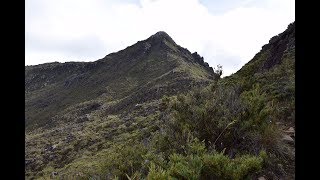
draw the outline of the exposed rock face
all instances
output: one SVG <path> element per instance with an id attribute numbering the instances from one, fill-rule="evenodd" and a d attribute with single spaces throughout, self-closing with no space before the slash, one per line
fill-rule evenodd
<path id="1" fill-rule="evenodd" d="M 192 53 L 193 58 L 198 62 L 201 64 L 204 64 L 205 63 L 203 57 L 201 57 L 197 52 L 193 52 L 195 53 Z"/>
<path id="2" fill-rule="evenodd" d="M 206 62 L 205 62 L 203 57 L 201 56 L 196 52 L 195 52 L 191 54 L 193 55 L 192 56 L 196 62 L 203 66 L 205 68 L 209 70 L 209 71 L 213 71 L 213 68 L 209 66 L 210 65 Z"/>

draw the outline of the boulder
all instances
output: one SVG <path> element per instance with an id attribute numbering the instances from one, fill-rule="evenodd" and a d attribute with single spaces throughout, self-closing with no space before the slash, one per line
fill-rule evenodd
<path id="1" fill-rule="evenodd" d="M 282 139 L 284 141 L 288 143 L 294 144 L 292 143 L 294 143 L 294 139 L 292 137 L 288 135 L 284 135 Z"/>
<path id="2" fill-rule="evenodd" d="M 291 127 L 285 131 L 283 132 L 290 133 L 295 133 L 295 131 L 293 127 Z"/>
<path id="3" fill-rule="evenodd" d="M 293 127 L 290 127 L 290 128 L 284 131 L 283 132 L 291 136 L 291 137 L 295 137 L 295 131 Z"/>

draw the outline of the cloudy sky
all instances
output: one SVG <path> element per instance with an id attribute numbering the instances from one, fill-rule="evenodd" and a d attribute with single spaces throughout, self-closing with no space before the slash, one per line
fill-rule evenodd
<path id="1" fill-rule="evenodd" d="M 237 71 L 257 53 L 264 44 L 268 43 L 269 39 L 285 30 L 289 23 L 295 21 L 295 0 L 289 0 L 120 0 L 26 0 L 25 42 L 26 48 L 25 65 L 32 65 L 56 61 L 60 62 L 73 61 L 94 61 L 103 57 L 110 53 L 115 52 L 146 38 L 159 31 L 165 31 L 174 39 L 176 43 L 188 49 L 192 52 L 196 51 L 213 67 L 220 63 L 223 67 L 224 75 L 229 75 Z"/>

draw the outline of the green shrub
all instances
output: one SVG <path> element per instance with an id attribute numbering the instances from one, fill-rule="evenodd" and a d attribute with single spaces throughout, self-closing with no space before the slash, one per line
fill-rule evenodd
<path id="1" fill-rule="evenodd" d="M 149 170 L 149 172 L 147 178 L 149 180 L 167 180 L 169 179 L 169 175 L 167 171 L 158 166 L 157 166 L 153 163 L 151 163 Z"/>
<path id="2" fill-rule="evenodd" d="M 226 167 L 229 162 L 230 164 L 230 159 L 227 157 L 222 154 L 224 153 L 217 153 L 217 154 L 210 155 L 212 154 L 206 154 L 203 158 L 203 162 L 204 166 L 202 172 L 202 176 L 206 178 L 217 178 L 228 177 L 228 175 L 226 171 Z"/>
<path id="3" fill-rule="evenodd" d="M 170 156 L 169 168 L 169 172 L 170 176 L 171 176 L 178 179 L 186 179 L 195 180 L 199 179 L 202 167 L 202 160 L 200 156 L 196 155 L 191 155 L 185 156 L 178 154 L 174 154 Z"/>
<path id="4" fill-rule="evenodd" d="M 164 95 L 161 100 L 159 107 L 160 110 L 163 111 L 167 109 L 170 102 L 170 98 L 168 96 Z"/>
<path id="5" fill-rule="evenodd" d="M 224 152 L 219 153 L 215 152 L 211 153 L 206 153 L 202 155 L 191 155 L 171 154 L 167 169 L 164 169 L 152 163 L 149 168 L 148 179 L 195 179 L 193 180 L 202 179 L 233 179 L 237 180 L 243 179 L 248 177 L 254 173 L 259 171 L 262 167 L 267 156 L 265 152 L 262 150 L 258 156 L 248 155 L 243 155 L 232 159 L 227 156 L 222 153 Z"/>
<path id="6" fill-rule="evenodd" d="M 234 159 L 231 159 L 221 153 L 208 154 L 203 157 L 204 167 L 202 171 L 202 177 L 205 178 L 229 179 L 243 179 L 252 173 L 259 171 L 262 167 L 264 159 L 266 157 L 264 152 L 261 152 L 261 155 L 258 156 L 246 155 L 241 156 Z"/>
<path id="7" fill-rule="evenodd" d="M 118 146 L 114 147 L 111 151 L 109 151 L 107 159 L 105 159 L 105 163 L 103 165 L 103 174 L 110 174 L 117 176 L 121 179 L 126 178 L 127 175 L 131 177 L 132 176 L 137 172 L 142 171 L 143 167 L 144 158 L 142 157 L 147 153 L 147 149 L 143 146 L 145 145 L 138 143 L 133 143 L 128 145 Z"/>

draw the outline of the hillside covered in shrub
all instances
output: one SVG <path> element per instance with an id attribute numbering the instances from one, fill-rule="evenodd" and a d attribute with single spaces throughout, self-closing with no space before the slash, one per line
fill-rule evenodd
<path id="1" fill-rule="evenodd" d="M 213 69 L 196 53 L 192 53 L 178 45 L 164 32 L 160 32 L 121 51 L 110 54 L 98 61 L 85 63 L 52 63 L 26 67 L 26 179 L 46 178 L 75 179 L 255 179 L 262 177 L 269 179 L 295 179 L 295 55 L 295 23 L 291 23 L 285 31 L 270 39 L 269 43 L 263 46 L 260 52 L 237 72 L 227 77 L 221 78 L 221 68 Z"/>

